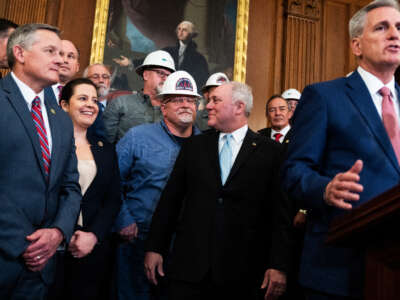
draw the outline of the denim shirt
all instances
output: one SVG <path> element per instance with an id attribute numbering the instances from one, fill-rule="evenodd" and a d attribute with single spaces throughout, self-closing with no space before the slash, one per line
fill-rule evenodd
<path id="1" fill-rule="evenodd" d="M 163 120 L 158 123 L 150 124 L 144 124 L 130 129 L 118 143 L 116 147 L 123 189 L 122 204 L 120 212 L 115 225 L 115 230 L 119 231 L 123 228 L 131 224 L 136 223 L 139 229 L 139 238 L 145 236 L 149 229 L 152 217 L 164 187 L 168 179 L 180 150 L 181 142 L 172 135 L 165 124 Z M 193 127 L 193 134 L 199 134 L 200 132 L 197 128 Z"/>

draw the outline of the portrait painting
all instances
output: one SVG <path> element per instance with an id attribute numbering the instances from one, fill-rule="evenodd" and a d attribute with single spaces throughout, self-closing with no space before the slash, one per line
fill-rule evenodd
<path id="1" fill-rule="evenodd" d="M 164 50 L 171 54 L 175 62 L 176 70 L 185 70 L 193 76 L 199 89 L 203 86 L 210 75 L 216 72 L 224 72 L 233 80 L 238 70 L 237 62 L 243 62 L 243 58 L 237 58 L 237 50 L 243 56 L 243 31 L 241 27 L 247 26 L 247 21 L 242 21 L 248 12 L 248 0 L 171 0 L 167 1 L 159 0 L 98 0 L 96 11 L 94 34 L 92 45 L 91 63 L 100 62 L 110 66 L 112 71 L 112 88 L 120 90 L 140 90 L 143 84 L 140 77 L 136 74 L 135 69 L 142 64 L 147 54 L 156 50 Z M 191 24 L 189 38 L 182 32 L 187 27 L 186 23 Z M 239 8 L 245 4 L 244 10 Z M 181 49 L 184 44 L 184 53 Z"/>

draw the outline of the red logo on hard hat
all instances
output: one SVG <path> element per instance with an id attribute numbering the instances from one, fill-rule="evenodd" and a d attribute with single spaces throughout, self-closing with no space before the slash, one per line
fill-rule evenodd
<path id="1" fill-rule="evenodd" d="M 177 81 L 176 86 L 176 90 L 180 90 L 193 91 L 193 86 L 191 82 L 188 78 L 181 78 Z"/>
<path id="2" fill-rule="evenodd" d="M 217 83 L 223 83 L 227 82 L 226 78 L 222 76 L 217 79 Z"/>

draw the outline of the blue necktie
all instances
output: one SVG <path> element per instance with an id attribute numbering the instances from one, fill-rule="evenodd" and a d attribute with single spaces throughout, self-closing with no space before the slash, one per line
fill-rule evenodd
<path id="1" fill-rule="evenodd" d="M 221 180 L 223 185 L 224 185 L 227 179 L 230 172 L 230 170 L 232 166 L 232 148 L 231 150 L 232 135 L 230 134 L 226 134 L 222 139 L 224 142 L 223 146 L 219 155 L 220 162 L 221 176 Z"/>

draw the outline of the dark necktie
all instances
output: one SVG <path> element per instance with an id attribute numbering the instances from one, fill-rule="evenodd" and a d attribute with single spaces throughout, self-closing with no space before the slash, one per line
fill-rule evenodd
<path id="1" fill-rule="evenodd" d="M 49 174 L 50 168 L 50 161 L 51 163 L 49 145 L 48 143 L 47 134 L 44 124 L 43 116 L 42 115 L 40 99 L 39 97 L 35 97 L 32 103 L 32 106 L 31 113 L 38 136 L 41 148 L 42 156 L 46 175 L 47 179 Z"/>
<path id="2" fill-rule="evenodd" d="M 275 141 L 280 142 L 280 139 L 283 135 L 280 133 L 275 133 L 274 135 Z"/>

